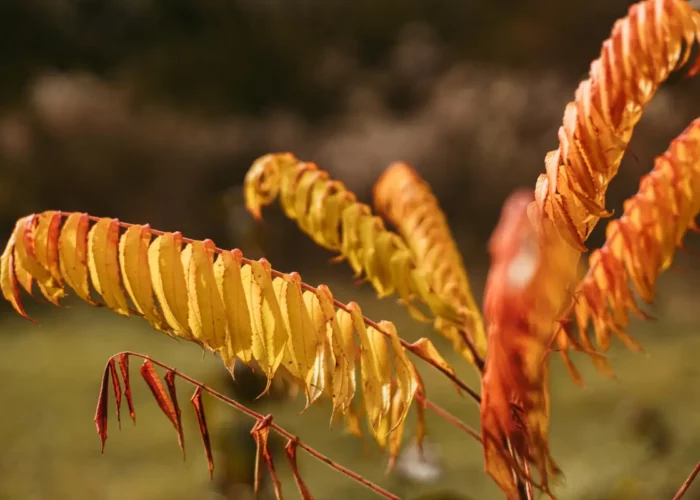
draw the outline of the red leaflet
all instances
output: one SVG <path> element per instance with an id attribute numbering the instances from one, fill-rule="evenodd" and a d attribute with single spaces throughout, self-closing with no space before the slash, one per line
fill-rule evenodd
<path id="1" fill-rule="evenodd" d="M 168 370 L 165 376 L 166 385 L 175 410 L 176 411 L 178 438 L 179 445 L 183 453 L 183 459 L 186 458 L 184 444 L 184 436 L 181 421 L 181 410 L 178 403 L 175 385 L 175 377 L 176 373 L 172 370 Z"/>
<path id="2" fill-rule="evenodd" d="M 301 496 L 302 500 L 314 500 L 308 488 L 301 477 L 298 468 L 296 453 L 297 443 L 296 439 L 290 439 L 285 447 L 285 451 L 287 455 L 292 471 L 298 490 Z"/>
<path id="3" fill-rule="evenodd" d="M 121 429 L 121 424 L 120 411 L 121 407 L 122 395 L 121 387 L 116 369 L 116 366 L 114 358 L 110 358 L 107 370 L 108 369 L 110 373 L 114 392 L 115 396 L 116 408 L 116 413 L 118 421 L 119 428 Z"/>
<path id="4" fill-rule="evenodd" d="M 135 411 L 134 409 L 130 385 L 129 370 L 129 359 L 127 353 L 121 353 L 119 356 L 119 365 L 122 376 L 124 383 L 124 392 L 130 412 L 130 416 L 135 424 L 136 418 Z"/>
<path id="5" fill-rule="evenodd" d="M 177 414 L 173 403 L 164 388 L 150 360 L 146 358 L 140 370 L 142 376 L 151 390 L 153 395 L 162 411 L 169 418 L 179 435 L 180 429 Z"/>
<path id="6" fill-rule="evenodd" d="M 108 362 L 103 373 L 94 421 L 96 425 L 96 428 L 101 440 L 101 451 L 103 454 L 107 436 L 107 424 L 108 418 L 107 414 L 108 408 L 108 382 L 112 368 L 112 364 Z"/>
<path id="7" fill-rule="evenodd" d="M 213 478 L 214 465 L 208 428 L 206 420 L 202 398 L 202 391 L 201 387 L 197 387 L 191 399 L 197 418 L 209 467 L 210 477 L 212 480 Z"/>
<path id="8" fill-rule="evenodd" d="M 267 415 L 262 420 L 257 421 L 251 432 L 251 434 L 255 440 L 257 445 L 255 468 L 255 478 L 254 491 L 257 497 L 259 492 L 262 474 L 261 462 L 264 459 L 274 485 L 276 499 L 281 500 L 282 496 L 281 483 L 276 473 L 272 456 L 269 451 L 268 442 L 270 428 L 270 424 L 272 420 L 272 415 Z"/>

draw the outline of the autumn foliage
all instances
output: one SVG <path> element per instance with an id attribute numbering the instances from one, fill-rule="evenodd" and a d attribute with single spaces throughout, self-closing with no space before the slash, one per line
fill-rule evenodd
<path id="1" fill-rule="evenodd" d="M 375 322 L 364 316 L 358 304 L 337 302 L 326 285 L 311 287 L 296 273 L 276 272 L 267 260 L 248 260 L 239 251 L 218 249 L 211 240 L 198 241 L 109 218 L 51 210 L 19 219 L 0 259 L 0 288 L 4 297 L 26 318 L 20 290 L 35 294 L 35 286 L 46 300 L 58 306 L 69 290 L 89 304 L 104 306 L 123 316 L 143 316 L 155 330 L 196 343 L 218 355 L 229 370 L 237 360 L 258 367 L 270 384 L 274 376 L 283 376 L 305 395 L 307 407 L 323 397 L 331 403 L 331 419 L 342 416 L 349 431 L 360 436 L 363 415 L 378 445 L 387 450 L 390 466 L 400 451 L 407 411 L 417 402 L 419 442 L 425 431 L 424 411 L 429 408 L 482 442 L 486 470 L 508 499 L 532 498 L 534 486 L 553 498 L 551 485 L 562 473 L 549 451 L 549 355 L 558 349 L 575 382 L 583 382 L 570 357 L 570 349 L 586 352 L 603 374 L 613 374 L 604 356 L 613 335 L 634 351 L 642 348 L 626 331 L 630 311 L 647 318 L 634 296 L 649 304 L 654 298 L 657 277 L 671 265 L 674 253 L 700 211 L 700 118 L 691 123 L 656 160 L 652 171 L 641 179 L 638 193 L 624 203 L 624 214 L 607 224 L 605 245 L 588 255 L 588 270 L 578 273 L 585 242 L 600 219 L 613 216 L 605 208 L 605 197 L 645 106 L 671 72 L 684 69 L 689 77 L 700 70 L 700 59 L 690 60 L 700 38 L 700 14 L 683 0 L 646 0 L 631 7 L 626 17 L 618 21 L 565 112 L 557 149 L 545 155 L 545 170 L 533 191 L 518 191 L 507 199 L 489 243 L 491 265 L 484 294 L 483 318 L 476 304 L 464 265 L 444 215 L 426 182 L 408 165 L 396 162 L 385 171 L 374 188 L 374 210 L 313 163 L 301 161 L 290 153 L 265 155 L 254 162 L 245 179 L 246 207 L 257 220 L 264 209 L 278 199 L 284 213 L 320 246 L 334 252 L 383 298 L 395 294 L 417 321 L 428 321 L 481 376 L 481 395 L 463 383 L 428 338 L 407 344 L 390 321 Z M 269 468 L 278 498 L 283 494 L 266 441 L 271 430 L 288 438 L 286 451 L 302 498 L 312 498 L 295 465 L 298 446 L 386 498 L 397 497 L 326 458 L 272 422 L 272 417 L 259 415 L 147 356 L 125 352 L 107 361 L 95 419 L 103 446 L 107 436 L 108 391 L 113 388 L 118 418 L 123 395 L 134 418 L 128 357 L 145 358 L 140 374 L 174 428 L 184 452 L 181 414 L 174 382 L 178 377 L 197 387 L 191 400 L 212 472 L 213 465 L 202 395 L 204 391 L 256 419 L 251 433 L 258 444 L 257 469 Z M 427 399 L 426 391 L 409 354 L 433 365 L 480 405 L 481 435 Z M 164 385 L 153 365 L 166 369 Z M 591 324 L 596 343 L 588 337 Z"/>

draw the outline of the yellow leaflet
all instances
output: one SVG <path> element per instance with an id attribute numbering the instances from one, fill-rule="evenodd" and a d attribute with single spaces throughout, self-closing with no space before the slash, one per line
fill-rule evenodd
<path id="1" fill-rule="evenodd" d="M 189 293 L 189 325 L 195 337 L 205 345 L 217 351 L 225 346 L 227 321 L 223 303 L 217 286 L 213 268 L 213 259 L 215 248 L 213 241 L 207 239 L 203 241 L 193 241 L 182 254 L 183 264 L 187 274 L 187 289 Z"/>
<path id="2" fill-rule="evenodd" d="M 342 247 L 341 252 L 348 260 L 348 262 L 354 271 L 356 276 L 359 276 L 362 272 L 361 250 L 362 251 L 359 233 L 360 225 L 362 219 L 370 216 L 370 210 L 367 205 L 356 203 L 346 208 L 342 213 Z"/>
<path id="3" fill-rule="evenodd" d="M 448 362 L 442 357 L 433 344 L 428 338 L 422 338 L 415 341 L 411 346 L 416 349 L 420 356 L 430 360 L 453 375 L 455 374 L 454 370 Z"/>
<path id="4" fill-rule="evenodd" d="M 286 319 L 289 333 L 289 340 L 287 344 L 288 357 L 294 364 L 294 370 L 299 378 L 303 381 L 308 404 L 313 393 L 318 392 L 311 386 L 316 384 L 314 369 L 318 356 L 323 357 L 323 346 L 325 339 L 319 336 L 319 332 L 312 321 L 303 298 L 301 286 L 301 278 L 297 272 L 282 276 L 287 287 L 279 287 L 284 290 L 284 295 L 280 301 L 282 312 Z"/>
<path id="5" fill-rule="evenodd" d="M 354 195 L 346 190 L 344 185 L 338 181 L 331 181 L 328 185 L 327 190 L 337 191 L 333 194 L 326 193 L 326 197 L 318 200 L 319 204 L 323 203 L 323 209 L 317 209 L 319 213 L 323 214 L 322 226 L 325 244 L 329 249 L 338 250 L 340 246 L 340 241 L 339 226 L 343 212 L 348 206 L 356 201 Z"/>
<path id="6" fill-rule="evenodd" d="M 354 388 L 353 378 L 354 372 L 353 345 L 352 341 L 353 327 L 351 318 L 343 318 L 343 325 L 344 331 L 340 328 L 339 320 L 343 311 L 339 311 L 336 317 L 333 297 L 328 287 L 320 284 L 316 293 L 324 316 L 328 326 L 327 330 L 330 334 L 330 343 L 334 359 L 332 394 L 334 412 L 339 408 L 344 409 L 354 396 Z M 349 325 L 350 331 L 350 342 L 347 342 L 347 329 Z"/>
<path id="7" fill-rule="evenodd" d="M 87 252 L 87 235 L 89 227 L 89 219 L 86 213 L 71 213 L 67 218 L 60 233 L 59 240 L 59 263 L 62 274 L 68 284 L 77 294 L 83 300 L 91 304 L 95 304 L 90 295 L 88 281 Z"/>
<path id="8" fill-rule="evenodd" d="M 35 228 L 37 221 L 37 216 L 32 215 L 20 220 L 16 226 L 15 253 L 18 261 L 27 272 L 27 274 L 35 279 L 43 295 L 52 303 L 57 304 L 57 290 L 60 294 L 61 289 L 57 287 L 50 272 L 46 267 L 42 266 L 36 257 L 35 246 Z"/>
<path id="9" fill-rule="evenodd" d="M 228 325 L 228 334 L 227 343 L 229 350 L 229 357 L 236 356 L 246 364 L 250 363 L 252 356 L 252 350 L 253 336 L 251 324 L 251 316 L 246 299 L 243 282 L 241 275 L 242 253 L 237 248 L 229 252 L 221 252 L 214 265 L 214 276 L 224 304 Z"/>
<path id="10" fill-rule="evenodd" d="M 371 427 L 376 434 L 380 427 L 381 422 L 388 413 L 390 406 L 391 369 L 388 348 L 382 334 L 373 328 L 366 328 L 360 308 L 356 303 L 352 302 L 347 305 L 360 339 L 361 351 L 361 374 L 365 407 Z"/>
<path id="11" fill-rule="evenodd" d="M 50 272 L 52 279 L 50 283 L 48 281 L 44 284 L 45 288 L 45 294 L 52 303 L 57 304 L 59 299 L 65 297 L 65 291 L 63 287 L 63 280 L 59 266 L 58 245 L 60 229 L 62 218 L 61 213 L 56 211 L 46 211 L 37 216 L 38 223 L 35 230 L 34 237 L 34 250 L 36 258 L 40 265 Z"/>
<path id="12" fill-rule="evenodd" d="M 307 170 L 297 179 L 295 189 L 294 211 L 297 215 L 299 227 L 304 231 L 311 235 L 316 242 L 320 242 L 318 237 L 318 233 L 314 231 L 313 222 L 315 215 L 313 212 L 309 213 L 308 209 L 314 185 L 318 182 L 322 185 L 325 172 L 317 170 Z"/>
<path id="13" fill-rule="evenodd" d="M 14 270 L 14 247 L 15 237 L 13 232 L 8 241 L 6 247 L 0 259 L 0 288 L 6 300 L 10 302 L 15 310 L 21 315 L 26 318 L 27 316 L 21 304 L 18 285 Z"/>
<path id="14" fill-rule="evenodd" d="M 251 261 L 250 265 L 253 280 L 260 290 L 261 300 L 252 305 L 252 314 L 260 319 L 261 335 L 253 337 L 253 354 L 268 377 L 268 386 L 265 391 L 269 388 L 270 381 L 282 361 L 284 350 L 288 337 L 288 333 L 281 315 L 281 311 L 275 295 L 271 280 L 270 265 L 264 258 L 259 261 Z"/>
<path id="15" fill-rule="evenodd" d="M 405 426 L 405 412 L 402 413 L 404 403 L 406 399 L 406 395 L 399 384 L 395 389 L 392 399 L 390 421 L 389 425 L 391 429 L 388 436 L 388 447 L 389 461 L 387 469 L 389 472 L 393 467 L 399 454 Z"/>
<path id="16" fill-rule="evenodd" d="M 392 408 L 396 418 L 392 418 L 391 433 L 398 426 L 403 423 L 418 386 L 417 382 L 413 375 L 412 364 L 408 359 L 401 343 L 395 327 L 390 321 L 381 321 L 379 325 L 383 332 L 388 333 L 392 346 L 393 351 L 394 367 L 396 372 L 397 390 L 397 394 L 401 393 L 399 398 L 395 396 L 392 406 L 401 405 L 397 408 Z"/>
<path id="17" fill-rule="evenodd" d="M 362 249 L 361 262 L 366 275 L 375 289 L 377 290 L 379 297 L 384 297 L 388 294 L 384 286 L 387 276 L 383 268 L 383 264 L 379 259 L 378 251 L 376 245 L 377 235 L 385 231 L 380 218 L 373 216 L 360 218 L 359 227 L 359 231 L 360 245 Z"/>
<path id="18" fill-rule="evenodd" d="M 291 340 L 291 332 L 288 307 L 286 297 L 289 283 L 279 276 L 272 280 L 272 284 L 275 295 L 279 304 L 282 318 Z M 303 382 L 305 378 L 301 375 L 295 353 L 291 342 L 287 342 L 284 351 L 281 367 L 288 371 L 291 376 Z"/>
<path id="19" fill-rule="evenodd" d="M 337 320 L 339 327 L 340 337 L 334 345 L 334 349 L 338 345 L 342 358 L 347 363 L 346 374 L 348 384 L 343 404 L 343 410 L 347 409 L 350 405 L 354 397 L 356 390 L 355 358 L 356 352 L 356 346 L 354 336 L 354 326 L 351 315 L 343 310 L 338 310 L 337 315 Z M 336 358 L 340 357 L 336 354 Z"/>
<path id="20" fill-rule="evenodd" d="M 148 247 L 151 237 L 150 226 L 133 225 L 129 227 L 121 237 L 119 244 L 119 259 L 124 286 L 136 308 L 156 330 L 164 331 L 167 326 L 155 304 L 151 282 L 151 273 L 148 260 Z"/>
<path id="21" fill-rule="evenodd" d="M 330 385 L 331 379 L 326 367 L 332 362 L 334 365 L 333 354 L 327 346 L 326 333 L 326 321 L 321 309 L 319 301 L 315 294 L 309 291 L 305 291 L 302 296 L 307 314 L 311 322 L 314 336 L 317 342 L 317 348 L 313 366 L 307 377 L 307 384 L 309 392 L 307 404 L 304 411 L 325 392 Z"/>
<path id="22" fill-rule="evenodd" d="M 128 304 L 120 283 L 120 276 L 118 258 L 119 232 L 120 229 L 118 219 L 101 218 L 92 228 L 88 234 L 88 265 L 93 286 L 103 298 L 110 309 L 122 315 L 129 316 Z"/>
<path id="23" fill-rule="evenodd" d="M 152 286 L 164 315 L 166 322 L 176 335 L 189 340 L 194 339 L 189 329 L 189 312 L 187 288 L 185 273 L 181 259 L 182 237 L 178 231 L 174 233 L 165 233 L 155 239 L 148 249 L 148 263 L 151 270 L 151 278 Z"/>

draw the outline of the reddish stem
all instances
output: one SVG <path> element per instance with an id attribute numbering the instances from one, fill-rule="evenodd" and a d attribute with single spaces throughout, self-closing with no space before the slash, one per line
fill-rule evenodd
<path id="1" fill-rule="evenodd" d="M 332 468 L 342 473 L 382 496 L 394 500 L 400 500 L 400 498 L 354 472 L 336 463 L 332 460 L 304 443 L 291 433 L 271 421 L 268 425 L 279 434 L 287 438 L 296 442 L 298 446 L 317 459 L 325 463 Z M 123 354 L 149 360 L 154 364 L 166 370 L 170 370 L 182 379 L 208 393 L 214 397 L 222 401 L 260 422 L 264 420 L 266 416 L 252 410 L 230 398 L 186 375 L 178 371 L 174 368 L 164 363 L 158 361 L 146 355 L 129 351 L 124 351 Z"/>
<path id="2" fill-rule="evenodd" d="M 680 500 L 687 491 L 697 475 L 700 473 L 700 463 L 699 461 L 688 477 L 684 482 L 676 494 L 673 498 L 673 500 Z"/>

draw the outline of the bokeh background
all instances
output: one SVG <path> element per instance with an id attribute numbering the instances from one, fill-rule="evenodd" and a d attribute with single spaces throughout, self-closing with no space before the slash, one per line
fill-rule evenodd
<path id="1" fill-rule="evenodd" d="M 274 207 L 264 213 L 266 224 L 257 226 L 244 210 L 240 187 L 247 169 L 259 155 L 284 150 L 317 163 L 369 202 L 373 183 L 390 161 L 409 161 L 431 184 L 449 218 L 479 298 L 488 266 L 486 243 L 505 197 L 517 187 L 533 187 L 547 151 L 555 148 L 563 110 L 614 24 L 632 2 L 620 0 L 516 0 L 493 2 L 464 0 L 2 0 L 0 10 L 0 243 L 6 241 L 18 216 L 47 209 L 78 210 L 217 241 L 218 246 L 243 249 L 249 257 L 266 256 L 279 271 L 298 270 L 309 284 L 327 283 L 341 300 L 358 300 L 371 318 L 394 320 L 407 341 L 433 334 L 429 326 L 412 323 L 393 299 L 376 300 L 370 287 L 354 285 L 348 266 L 327 262 L 333 256 L 316 246 Z M 479 444 L 429 414 L 428 437 L 433 462 L 423 483 L 413 476 L 410 452 L 395 473 L 384 476 L 385 458 L 370 439 L 360 441 L 328 426 L 328 405 L 298 415 L 303 401 L 277 396 L 253 402 L 256 380 L 242 373 L 236 387 L 218 359 L 150 330 L 141 319 L 130 320 L 69 301 L 66 308 L 27 304 L 38 325 L 29 324 L 0 303 L 0 499 L 247 499 L 253 447 L 248 431 L 253 422 L 217 402 L 205 398 L 215 449 L 215 480 L 210 483 L 193 415 L 184 404 L 188 457 L 183 464 L 175 433 L 133 370 L 138 425 L 112 423 L 104 457 L 92 421 L 102 369 L 109 356 L 124 349 L 146 353 L 274 415 L 277 421 L 329 456 L 409 499 L 497 499 L 501 496 L 484 474 Z M 675 268 L 662 277 L 652 323 L 633 322 L 632 331 L 649 350 L 646 356 L 613 347 L 610 354 L 619 379 L 603 380 L 584 358 L 580 362 L 588 387 L 574 387 L 557 359 L 553 359 L 551 447 L 566 475 L 560 499 L 669 499 L 700 456 L 700 324 L 697 256 L 680 253 Z M 607 201 L 618 212 L 654 159 L 700 110 L 700 83 L 673 76 L 648 107 Z M 301 454 L 299 465 L 313 493 L 320 499 L 371 498 L 371 493 Z M 472 425 L 478 425 L 478 410 L 437 375 L 421 367 L 431 398 Z M 478 382 L 439 337 L 433 342 L 470 382 Z M 283 455 L 276 460 L 289 497 L 296 495 Z M 605 225 L 601 223 L 591 242 L 600 245 Z M 700 487 L 694 487 L 686 498 L 700 498 Z M 413 419 L 404 438 L 409 450 Z M 697 249 L 698 237 L 689 236 L 689 247 Z"/>

